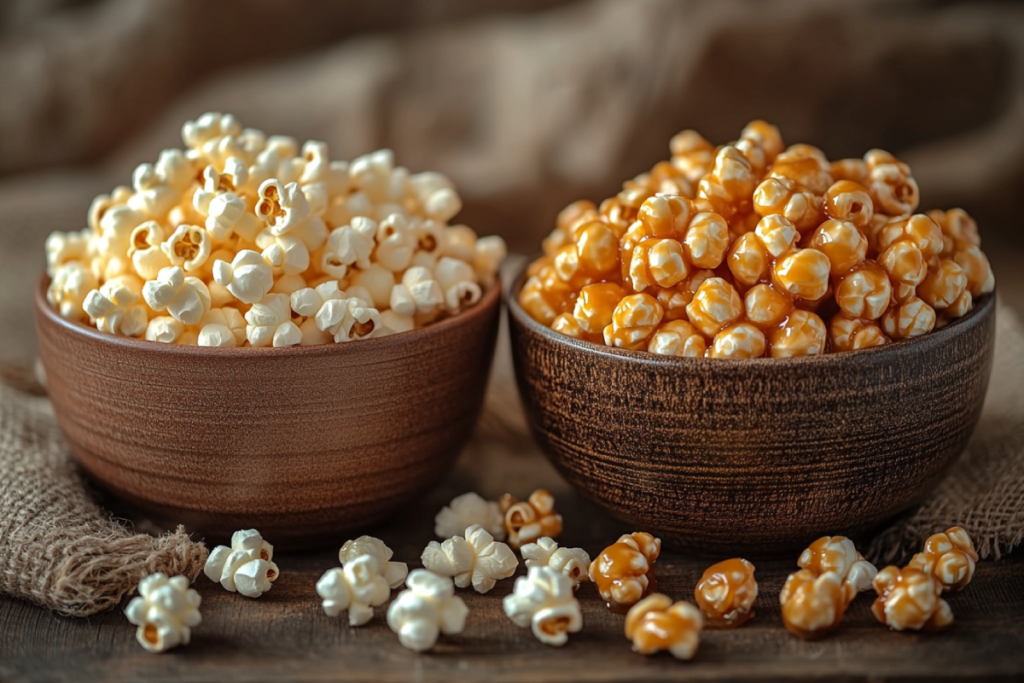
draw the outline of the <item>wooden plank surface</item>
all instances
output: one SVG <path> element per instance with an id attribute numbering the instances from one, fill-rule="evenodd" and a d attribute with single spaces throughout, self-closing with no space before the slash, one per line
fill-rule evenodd
<path id="1" fill-rule="evenodd" d="M 1018 679 L 1024 676 L 1024 553 L 979 565 L 975 580 L 964 593 L 948 596 L 957 622 L 942 634 L 894 633 L 877 623 L 869 612 L 870 597 L 862 595 L 853 603 L 841 628 L 829 638 L 808 644 L 792 636 L 781 625 L 777 596 L 787 574 L 795 569 L 795 560 L 755 561 L 760 588 L 754 621 L 738 630 L 705 632 L 696 659 L 682 663 L 665 654 L 647 658 L 634 654 L 622 633 L 623 617 L 609 613 L 589 583 L 579 593 L 585 628 L 563 648 L 545 647 L 502 615 L 501 598 L 511 592 L 513 580 L 502 581 L 487 595 L 461 590 L 471 612 L 463 635 L 442 638 L 433 653 L 417 655 L 401 647 L 384 621 L 385 606 L 367 626 L 352 629 L 345 620 L 325 617 L 313 587 L 322 573 L 338 563 L 335 549 L 311 553 L 277 555 L 282 574 L 270 592 L 256 600 L 230 594 L 201 575 L 195 585 L 202 596 L 203 624 L 194 631 L 192 644 L 161 655 L 148 654 L 135 642 L 134 629 L 118 610 L 81 621 L 60 617 L 24 602 L 0 598 L 0 681 L 49 681 L 216 680 L 220 681 L 435 680 L 546 681 L 691 680 L 861 680 Z M 451 497 L 470 489 L 494 497 L 507 490 L 522 496 L 541 484 L 554 490 L 566 520 L 563 541 L 595 553 L 627 529 L 573 494 L 526 440 L 477 442 L 465 452 L 458 468 L 438 490 L 387 525 L 371 530 L 396 550 L 396 557 L 417 566 L 421 550 L 432 537 L 433 514 Z M 659 590 L 679 599 L 692 599 L 693 588 L 709 560 L 688 558 L 667 551 L 657 563 Z"/>

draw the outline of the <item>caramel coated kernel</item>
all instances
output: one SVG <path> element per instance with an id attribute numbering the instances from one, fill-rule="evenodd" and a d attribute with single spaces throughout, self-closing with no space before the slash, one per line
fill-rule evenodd
<path id="1" fill-rule="evenodd" d="M 871 608 L 877 620 L 895 630 L 920 630 L 935 631 L 943 629 L 953 622 L 953 614 L 947 602 L 941 598 L 942 586 L 930 573 L 911 567 L 900 569 L 893 565 L 880 570 L 872 583 L 878 595 Z"/>
<path id="2" fill-rule="evenodd" d="M 733 558 L 713 565 L 706 569 L 695 589 L 695 596 L 698 606 L 705 617 L 709 628 L 734 628 L 742 625 L 754 617 L 753 604 L 758 592 L 758 587 L 754 577 L 755 567 L 749 561 L 739 558 Z"/>
<path id="3" fill-rule="evenodd" d="M 712 338 L 724 327 L 738 320 L 743 313 L 743 304 L 734 287 L 721 278 L 715 277 L 706 280 L 700 285 L 692 301 L 686 308 L 690 322 L 694 325 L 707 337 Z"/>
<path id="4" fill-rule="evenodd" d="M 927 539 L 923 551 L 915 555 L 909 564 L 909 568 L 917 569 L 932 575 L 940 584 L 944 591 L 956 592 L 964 589 L 972 579 L 976 564 L 979 558 L 972 541 L 966 531 L 962 527 L 956 526 L 942 533 L 932 535 Z"/>
<path id="5" fill-rule="evenodd" d="M 650 534 L 643 532 L 636 532 L 620 537 L 617 542 L 604 549 L 590 566 L 589 577 L 595 584 L 602 598 L 613 612 L 623 613 L 638 602 L 645 594 L 650 584 L 649 573 L 660 553 L 661 541 Z"/>
<path id="6" fill-rule="evenodd" d="M 662 651 L 669 651 L 675 658 L 687 660 L 692 658 L 696 652 L 700 639 L 700 633 L 703 628 L 703 618 L 699 610 L 691 604 L 682 601 L 674 603 L 668 596 L 656 592 L 632 606 L 627 614 L 625 624 L 625 636 L 633 642 L 633 650 L 646 656 Z"/>

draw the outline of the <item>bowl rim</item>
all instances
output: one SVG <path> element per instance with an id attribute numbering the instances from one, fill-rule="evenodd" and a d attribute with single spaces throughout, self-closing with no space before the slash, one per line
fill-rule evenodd
<path id="1" fill-rule="evenodd" d="M 774 358 L 767 356 L 746 359 L 694 358 L 660 355 L 640 350 L 620 349 L 564 335 L 534 320 L 519 304 L 518 295 L 525 281 L 528 268 L 537 256 L 533 256 L 523 264 L 513 280 L 506 299 L 508 315 L 530 331 L 562 347 L 594 354 L 605 358 L 637 363 L 651 367 L 696 369 L 708 367 L 709 362 L 721 367 L 738 368 L 753 365 L 763 368 L 834 364 L 838 360 L 871 359 L 913 348 L 924 352 L 948 341 L 991 317 L 995 312 L 996 290 L 979 298 L 967 314 L 942 328 L 916 338 L 894 341 L 884 345 L 862 349 L 805 356 Z"/>
<path id="2" fill-rule="evenodd" d="M 495 278 L 494 284 L 485 291 L 477 303 L 455 315 L 419 328 L 383 337 L 359 340 L 353 343 L 332 343 L 303 346 L 298 345 L 287 347 L 204 347 L 162 343 L 148 340 L 105 333 L 82 322 L 65 318 L 56 311 L 46 297 L 50 278 L 44 269 L 35 288 L 34 300 L 37 316 L 72 333 L 112 347 L 175 355 L 229 358 L 276 357 L 314 357 L 339 355 L 344 353 L 367 352 L 398 344 L 413 343 L 430 336 L 439 335 L 464 325 L 472 319 L 485 315 L 496 306 L 500 307 L 502 286 L 500 278 Z"/>

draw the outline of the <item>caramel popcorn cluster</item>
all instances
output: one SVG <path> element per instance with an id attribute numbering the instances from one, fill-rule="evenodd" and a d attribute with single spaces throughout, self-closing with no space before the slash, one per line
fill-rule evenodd
<path id="1" fill-rule="evenodd" d="M 167 343 L 207 346 L 284 346 L 338 343 L 403 332 L 455 314 L 476 303 L 493 282 L 506 248 L 500 237 L 478 238 L 469 226 L 448 224 L 462 207 L 451 180 L 436 172 L 413 173 L 395 164 L 391 150 L 380 150 L 350 161 L 330 160 L 325 143 L 310 140 L 300 147 L 295 139 L 245 128 L 230 114 L 208 113 L 182 126 L 185 150 L 165 149 L 155 163 L 137 166 L 130 187 L 121 186 L 93 201 L 84 231 L 50 234 L 46 244 L 49 301 L 63 317 L 89 323 L 104 332 Z"/>
<path id="2" fill-rule="evenodd" d="M 707 626 L 711 628 L 732 628 L 740 626 L 755 616 L 753 605 L 758 593 L 754 565 L 744 558 L 732 558 L 713 565 L 706 569 L 696 587 L 694 593 L 697 604 L 704 616 Z"/>
<path id="3" fill-rule="evenodd" d="M 544 255 L 531 264 L 518 301 L 535 320 L 569 336 L 610 346 L 674 356 L 719 358 L 790 357 L 860 349 L 923 335 L 971 311 L 974 299 L 994 290 L 994 278 L 973 220 L 961 209 L 917 213 L 920 192 L 908 166 L 883 150 L 869 150 L 862 159 L 828 160 L 820 149 L 802 143 L 785 148 L 777 127 L 755 120 L 742 129 L 738 141 L 716 148 L 694 131 L 682 131 L 671 140 L 671 159 L 624 183 L 622 191 L 598 205 L 581 199 L 560 212 L 554 231 L 543 241 Z"/>

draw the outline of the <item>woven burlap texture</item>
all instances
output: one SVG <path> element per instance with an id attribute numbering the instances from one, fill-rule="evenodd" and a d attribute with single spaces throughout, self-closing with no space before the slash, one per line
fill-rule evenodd
<path id="1" fill-rule="evenodd" d="M 133 591 L 141 578 L 154 572 L 197 577 L 208 555 L 204 544 L 192 542 L 182 528 L 161 537 L 138 534 L 110 517 L 96 503 L 69 455 L 46 398 L 13 388 L 33 389 L 30 379 L 3 372 L 0 388 L 0 592 L 34 602 L 67 616 L 88 616 L 117 605 L 128 592 Z"/>

